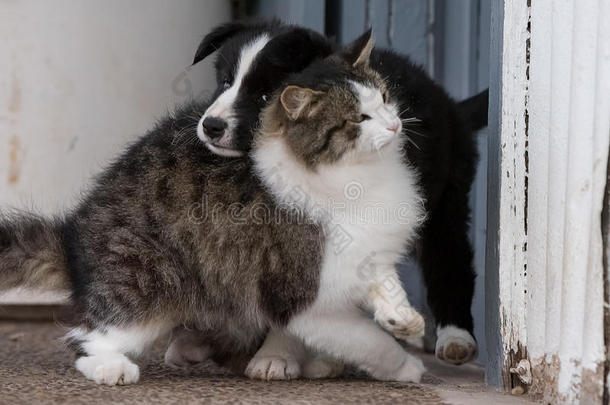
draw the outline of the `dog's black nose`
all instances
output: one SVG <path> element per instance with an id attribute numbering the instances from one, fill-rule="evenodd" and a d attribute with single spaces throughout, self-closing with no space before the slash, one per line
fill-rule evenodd
<path id="1" fill-rule="evenodd" d="M 220 138 L 223 134 L 228 125 L 227 122 L 222 119 L 214 117 L 208 117 L 204 119 L 202 124 L 204 132 L 210 139 L 215 139 Z"/>

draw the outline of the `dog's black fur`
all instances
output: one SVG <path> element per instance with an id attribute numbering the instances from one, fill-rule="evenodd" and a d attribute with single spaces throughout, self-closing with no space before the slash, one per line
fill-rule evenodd
<path id="1" fill-rule="evenodd" d="M 415 166 L 421 175 L 420 184 L 425 193 L 428 218 L 421 234 L 417 253 L 423 272 L 428 294 L 428 300 L 438 326 L 453 325 L 473 333 L 471 310 L 475 276 L 472 264 L 473 252 L 468 236 L 470 213 L 468 194 L 475 175 L 477 156 L 476 139 L 473 132 L 487 124 L 487 90 L 461 103 L 454 102 L 441 87 L 434 83 L 421 67 L 414 64 L 406 57 L 387 50 L 373 50 L 371 66 L 387 78 L 393 98 L 400 100 L 401 118 L 418 118 L 418 123 L 405 125 L 405 132 L 408 137 L 405 156 L 406 161 Z M 247 153 L 251 145 L 253 130 L 258 125 L 258 114 L 264 104 L 263 97 L 278 88 L 290 72 L 299 70 L 314 60 L 330 54 L 337 46 L 314 31 L 274 22 L 251 25 L 236 22 L 221 26 L 206 36 L 198 49 L 194 64 L 218 49 L 216 61 L 218 85 L 214 98 L 223 92 L 226 78 L 230 83 L 232 69 L 236 67 L 240 49 L 251 40 L 266 32 L 272 39 L 257 57 L 244 81 L 235 105 L 240 124 L 231 141 L 235 149 Z"/>
<path id="2" fill-rule="evenodd" d="M 228 23 L 219 27 L 206 36 L 198 48 L 193 63 L 197 63 L 215 51 L 219 51 L 215 64 L 217 87 L 211 98 L 211 103 L 233 82 L 241 49 L 254 38 L 266 34 L 273 38 L 257 56 L 247 75 L 242 82 L 234 109 L 235 115 L 239 117 L 239 123 L 235 131 L 241 135 L 234 138 L 233 148 L 240 150 L 249 150 L 260 112 L 266 104 L 266 96 L 270 96 L 280 85 L 282 80 L 290 74 L 300 72 L 312 62 L 330 55 L 333 51 L 333 46 L 322 35 L 307 29 L 282 24 L 276 20 L 266 23 L 252 24 Z"/>

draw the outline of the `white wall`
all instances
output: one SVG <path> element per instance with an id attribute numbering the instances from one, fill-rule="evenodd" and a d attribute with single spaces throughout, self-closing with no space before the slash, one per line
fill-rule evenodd
<path id="1" fill-rule="evenodd" d="M 176 105 L 213 87 L 212 64 L 209 60 L 185 74 L 199 42 L 211 27 L 230 19 L 230 4 L 224 0 L 129 0 L 79 0 L 14 0 L 0 2 L 0 209 L 11 207 L 32 209 L 45 214 L 58 213 L 72 207 L 91 177 L 100 171 L 126 144 L 142 134 Z M 193 91 L 184 91 L 190 82 Z"/>

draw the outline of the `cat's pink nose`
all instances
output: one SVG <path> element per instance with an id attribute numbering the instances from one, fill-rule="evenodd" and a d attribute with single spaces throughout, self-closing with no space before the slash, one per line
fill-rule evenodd
<path id="1" fill-rule="evenodd" d="M 390 126 L 386 128 L 388 129 L 388 130 L 393 132 L 397 132 L 398 131 L 400 126 L 400 122 L 396 121 Z"/>

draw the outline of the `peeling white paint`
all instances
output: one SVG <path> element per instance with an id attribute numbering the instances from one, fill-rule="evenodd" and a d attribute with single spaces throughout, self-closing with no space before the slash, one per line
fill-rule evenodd
<path id="1" fill-rule="evenodd" d="M 527 109 L 527 76 L 526 45 L 529 35 L 527 24 L 529 17 L 529 8 L 516 6 L 507 2 L 504 7 L 502 82 L 501 92 L 502 98 L 500 146 L 501 146 L 500 177 L 499 238 L 498 246 L 499 254 L 499 274 L 501 327 L 505 357 L 508 358 L 511 352 L 515 353 L 519 351 L 519 345 L 526 341 L 525 280 L 525 273 L 527 269 L 527 257 L 526 253 L 527 231 L 525 224 L 526 188 L 526 125 L 525 116 Z"/>
<path id="2" fill-rule="evenodd" d="M 500 312 L 503 316 L 502 335 L 505 367 L 516 367 L 509 361 L 520 361 L 514 355 L 526 356 L 532 363 L 533 384 L 529 389 L 551 403 L 600 403 L 603 384 L 602 364 L 605 358 L 603 334 L 604 286 L 602 261 L 601 216 L 610 140 L 610 2 L 587 0 L 575 2 L 562 0 L 532 1 L 531 6 L 525 1 L 503 3 L 504 20 L 501 109 L 500 209 L 499 226 L 499 270 Z M 531 15 L 530 65 L 527 61 L 528 19 Z"/>

